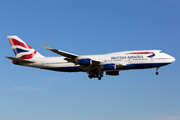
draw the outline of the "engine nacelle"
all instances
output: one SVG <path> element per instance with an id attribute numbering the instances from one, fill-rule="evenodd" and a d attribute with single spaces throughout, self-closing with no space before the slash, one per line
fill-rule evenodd
<path id="1" fill-rule="evenodd" d="M 84 58 L 86 59 L 79 59 L 75 62 L 78 64 L 83 65 L 91 65 L 92 64 L 92 60 L 88 58 Z"/>
<path id="2" fill-rule="evenodd" d="M 102 65 L 102 69 L 107 70 L 116 70 L 116 64 L 112 63 L 108 64 L 106 64 Z"/>
<path id="3" fill-rule="evenodd" d="M 118 71 L 113 71 L 109 72 L 106 72 L 106 75 L 111 75 L 115 76 L 120 74 L 120 72 Z"/>

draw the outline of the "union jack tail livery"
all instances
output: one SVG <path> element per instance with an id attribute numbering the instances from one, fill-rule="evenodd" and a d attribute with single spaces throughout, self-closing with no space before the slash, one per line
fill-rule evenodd
<path id="1" fill-rule="evenodd" d="M 7 36 L 8 39 L 17 58 L 20 58 L 24 60 L 28 60 L 38 57 L 43 57 L 43 56 L 31 47 L 17 36 Z"/>

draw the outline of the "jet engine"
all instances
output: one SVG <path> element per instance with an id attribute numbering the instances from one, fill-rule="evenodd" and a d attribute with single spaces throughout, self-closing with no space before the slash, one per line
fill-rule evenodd
<path id="1" fill-rule="evenodd" d="M 116 64 L 112 63 L 108 64 L 106 64 L 102 65 L 102 69 L 107 70 L 116 70 Z"/>
<path id="2" fill-rule="evenodd" d="M 88 58 L 84 58 L 82 59 L 77 59 L 76 62 L 77 64 L 84 65 L 91 65 L 92 64 L 92 60 Z"/>

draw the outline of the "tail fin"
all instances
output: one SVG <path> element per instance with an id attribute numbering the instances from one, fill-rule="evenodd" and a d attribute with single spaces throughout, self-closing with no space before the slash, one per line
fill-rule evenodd
<path id="1" fill-rule="evenodd" d="M 29 60 L 34 58 L 37 57 L 45 57 L 43 56 L 31 47 L 18 37 L 16 36 L 7 36 L 8 39 L 17 58 L 25 59 L 29 59 Z"/>

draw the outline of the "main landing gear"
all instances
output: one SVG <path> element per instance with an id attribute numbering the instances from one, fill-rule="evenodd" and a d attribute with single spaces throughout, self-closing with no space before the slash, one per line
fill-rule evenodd
<path id="1" fill-rule="evenodd" d="M 159 66 L 156 70 L 155 74 L 158 75 L 159 75 L 158 68 L 159 70 Z"/>
<path id="2" fill-rule="evenodd" d="M 103 76 L 103 74 L 99 74 L 97 73 L 95 74 L 89 74 L 89 76 L 87 76 L 91 79 L 94 78 L 98 78 L 100 81 Z"/>

